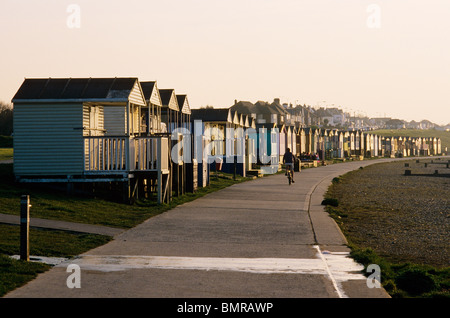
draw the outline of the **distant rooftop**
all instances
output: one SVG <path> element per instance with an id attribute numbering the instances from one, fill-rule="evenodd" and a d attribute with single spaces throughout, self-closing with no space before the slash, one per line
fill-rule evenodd
<path id="1" fill-rule="evenodd" d="M 191 119 L 193 120 L 197 120 L 201 119 L 203 121 L 209 121 L 228 122 L 230 119 L 229 114 L 230 116 L 230 111 L 229 109 L 219 108 L 218 109 L 212 108 L 206 108 L 202 109 L 192 109 L 191 112 Z"/>

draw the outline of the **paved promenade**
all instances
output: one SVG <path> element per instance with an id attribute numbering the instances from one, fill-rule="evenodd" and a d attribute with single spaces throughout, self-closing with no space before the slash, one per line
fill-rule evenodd
<path id="1" fill-rule="evenodd" d="M 383 289 L 367 287 L 366 278 L 358 272 L 363 268 L 347 256 L 349 251 L 344 237 L 335 223 L 328 215 L 321 204 L 324 194 L 334 177 L 370 164 L 387 161 L 386 159 L 342 163 L 303 170 L 295 175 L 295 184 L 289 186 L 285 175 L 274 175 L 235 185 L 182 205 L 148 220 L 134 228 L 115 235 L 112 241 L 53 268 L 26 285 L 6 295 L 5 297 L 145 297 L 184 298 L 203 297 L 210 298 L 300 298 L 389 297 Z M 70 274 L 66 269 L 69 264 L 78 264 L 81 269 L 80 279 L 81 288 L 68 288 L 66 281 Z"/>

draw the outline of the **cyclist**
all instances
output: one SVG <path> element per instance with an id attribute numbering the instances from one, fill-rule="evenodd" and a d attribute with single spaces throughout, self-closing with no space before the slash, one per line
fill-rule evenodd
<path id="1" fill-rule="evenodd" d="M 285 165 L 286 169 L 286 176 L 288 172 L 288 168 L 290 168 L 291 172 L 292 179 L 292 183 L 294 183 L 294 155 L 291 153 L 290 148 L 287 148 L 287 149 L 283 157 L 283 164 Z"/>

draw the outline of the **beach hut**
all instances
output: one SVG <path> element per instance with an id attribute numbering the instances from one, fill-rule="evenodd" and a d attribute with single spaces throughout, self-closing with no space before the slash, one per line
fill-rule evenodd
<path id="1" fill-rule="evenodd" d="M 143 122 L 146 127 L 146 132 L 148 135 L 162 132 L 161 121 L 161 110 L 162 104 L 161 97 L 158 90 L 156 81 L 148 81 L 142 82 L 141 80 L 140 84 L 147 104 L 147 106 L 143 112 Z"/>
<path id="2" fill-rule="evenodd" d="M 361 138 L 360 131 L 357 130 L 355 133 L 355 156 L 358 157 L 361 155 L 361 148 L 362 150 L 361 143 Z"/>
<path id="3" fill-rule="evenodd" d="M 384 136 L 379 136 L 380 150 L 379 154 L 381 157 L 385 157 L 387 153 L 386 150 L 386 137 Z"/>
<path id="4" fill-rule="evenodd" d="M 178 120 L 178 126 L 179 128 L 183 128 L 190 131 L 191 129 L 191 122 L 190 118 L 191 114 L 191 110 L 188 99 L 187 95 L 183 95 L 177 94 L 176 96 L 178 105 L 179 105 L 180 112 Z"/>
<path id="5" fill-rule="evenodd" d="M 236 162 L 236 172 L 241 175 L 245 175 L 246 168 L 245 167 L 245 134 L 244 127 L 241 127 L 241 121 L 237 112 L 232 112 L 229 108 L 212 109 L 193 109 L 191 117 L 193 121 L 201 122 L 202 126 L 202 132 L 206 138 L 207 142 L 206 152 L 208 156 L 207 159 L 211 165 L 211 170 L 215 170 L 215 165 L 216 159 L 222 160 L 222 171 L 230 173 L 234 173 L 235 164 Z M 243 117 L 242 124 L 245 122 Z M 253 135 L 249 137 L 255 138 Z"/>
<path id="6" fill-rule="evenodd" d="M 344 131 L 342 132 L 343 138 L 343 150 L 342 148 L 344 158 L 349 158 L 350 156 L 350 132 L 348 131 Z"/>
<path id="7" fill-rule="evenodd" d="M 159 89 L 160 94 L 162 103 L 161 112 L 161 121 L 163 125 L 163 132 L 170 134 L 178 127 L 178 118 L 180 114 L 180 109 L 178 104 L 178 100 L 175 93 L 175 89 Z"/>
<path id="8" fill-rule="evenodd" d="M 337 131 L 336 133 L 337 145 L 337 158 L 343 159 L 344 158 L 345 158 L 344 146 L 345 144 L 345 132 L 341 131 Z"/>
<path id="9" fill-rule="evenodd" d="M 296 147 L 296 152 L 297 156 L 300 156 L 302 153 L 301 149 L 301 145 L 302 139 L 301 140 L 302 132 L 302 127 L 298 127 L 300 128 L 296 129 L 295 139 Z"/>
<path id="10" fill-rule="evenodd" d="M 362 132 L 364 131 L 359 131 L 359 148 L 360 146 L 359 154 L 359 158 L 360 160 L 364 159 L 365 155 L 366 147 L 366 133 Z"/>
<path id="11" fill-rule="evenodd" d="M 351 157 L 355 157 L 356 155 L 356 132 L 354 131 L 349 131 L 349 156 Z"/>
<path id="12" fill-rule="evenodd" d="M 205 108 L 201 109 L 191 109 L 191 121 L 197 120 L 202 122 L 202 132 L 207 138 L 209 145 L 208 156 L 225 156 L 227 144 L 228 144 L 228 149 L 231 149 L 232 140 L 234 136 L 227 135 L 235 125 L 234 117 L 229 109 L 211 109 Z"/>
<path id="13" fill-rule="evenodd" d="M 147 132 L 146 127 L 142 127 L 141 113 L 148 107 L 140 84 L 137 78 L 38 78 L 36 79 L 25 79 L 12 100 L 14 107 L 14 173 L 18 181 L 23 182 L 66 183 L 69 191 L 77 184 L 118 183 L 123 185 L 122 192 L 125 200 L 132 200 L 135 196 L 138 179 L 148 173 L 156 173 L 158 182 L 158 202 L 163 202 L 162 174 L 169 174 L 168 147 L 168 138 L 153 136 L 141 136 Z"/>
<path id="14" fill-rule="evenodd" d="M 378 135 L 374 134 L 373 136 L 374 144 L 374 148 L 373 155 L 376 157 L 378 157 L 380 152 L 379 142 L 380 140 Z"/>
<path id="15" fill-rule="evenodd" d="M 298 129 L 294 126 L 291 126 L 291 131 L 292 129 L 291 136 L 291 147 L 292 153 L 296 156 L 298 156 L 300 153 L 296 150 L 298 149 L 297 142 L 297 133 Z"/>
<path id="16" fill-rule="evenodd" d="M 290 126 L 286 126 L 286 143 L 285 147 L 286 149 L 288 148 L 290 149 L 293 154 L 295 150 L 293 149 L 292 142 L 292 127 Z M 283 152 L 282 152 L 283 154 L 285 153 Z"/>
<path id="17" fill-rule="evenodd" d="M 161 113 L 161 122 L 162 120 L 163 131 L 169 139 L 170 149 L 171 177 L 169 194 L 180 196 L 183 192 L 183 187 L 182 172 L 183 168 L 182 143 L 182 134 L 178 131 L 179 126 L 180 108 L 176 94 L 174 89 L 159 89 L 162 102 Z"/>
<path id="18" fill-rule="evenodd" d="M 195 177 L 193 175 L 193 169 L 196 169 L 197 167 L 194 168 L 192 164 L 192 148 L 191 127 L 191 122 L 190 118 L 191 114 L 191 110 L 188 99 L 187 95 L 183 94 L 176 94 L 177 102 L 178 106 L 179 106 L 178 123 L 177 127 L 179 132 L 179 142 L 181 149 L 178 155 L 182 158 L 182 163 L 180 166 L 180 191 L 183 195 L 186 191 L 193 192 L 195 188 L 196 183 L 192 183 L 195 181 Z"/>

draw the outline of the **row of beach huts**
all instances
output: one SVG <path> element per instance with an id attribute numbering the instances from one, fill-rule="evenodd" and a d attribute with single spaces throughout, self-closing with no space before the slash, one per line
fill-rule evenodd
<path id="1" fill-rule="evenodd" d="M 123 200 L 130 202 L 141 196 L 154 198 L 159 203 L 169 202 L 174 197 L 209 185 L 210 171 L 217 170 L 242 175 L 273 173 L 281 169 L 281 159 L 288 147 L 299 160 L 298 170 L 303 164 L 322 163 L 328 160 L 357 160 L 374 157 L 398 157 L 438 155 L 442 153 L 440 138 L 385 137 L 366 131 L 346 131 L 331 129 L 305 127 L 298 115 L 280 104 L 279 98 L 272 102 L 236 102 L 230 108 L 212 108 L 192 109 L 186 94 L 177 94 L 174 89 L 160 89 L 155 81 L 141 81 L 137 78 L 116 77 L 112 78 L 41 78 L 25 79 L 12 100 L 14 109 L 14 174 L 18 182 L 65 184 L 69 192 L 81 189 L 106 189 L 121 193 Z"/>

